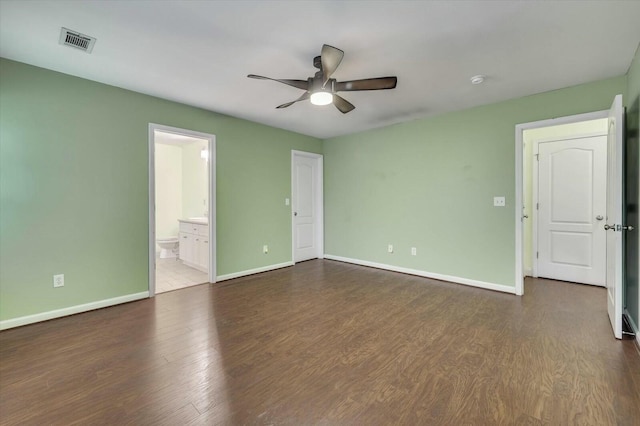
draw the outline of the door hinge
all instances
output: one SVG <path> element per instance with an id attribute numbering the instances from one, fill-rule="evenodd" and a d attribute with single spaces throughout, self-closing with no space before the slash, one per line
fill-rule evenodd
<path id="1" fill-rule="evenodd" d="M 539 203 L 536 203 L 536 210 L 539 210 Z"/>
<path id="2" fill-rule="evenodd" d="M 536 257 L 538 260 L 539 256 L 539 252 L 536 252 Z"/>
<path id="3" fill-rule="evenodd" d="M 536 160 L 539 161 L 539 154 L 535 154 Z"/>

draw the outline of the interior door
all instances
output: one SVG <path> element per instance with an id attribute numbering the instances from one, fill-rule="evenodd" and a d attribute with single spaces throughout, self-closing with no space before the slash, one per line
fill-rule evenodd
<path id="1" fill-rule="evenodd" d="M 623 266 L 622 261 L 623 257 L 622 246 L 622 212 L 623 202 L 622 198 L 623 160 L 623 131 L 624 127 L 623 116 L 622 95 L 617 95 L 610 109 L 608 123 L 607 147 L 608 151 L 607 160 L 607 211 L 605 229 L 606 229 L 607 265 L 606 279 L 608 315 L 616 338 L 622 339 L 622 296 Z"/>
<path id="2" fill-rule="evenodd" d="M 322 257 L 323 246 L 322 241 L 322 185 L 321 180 L 322 172 L 322 156 L 317 154 L 294 152 L 292 158 L 292 202 L 293 224 L 293 261 L 297 262 Z"/>
<path id="3" fill-rule="evenodd" d="M 606 210 L 606 195 L 607 137 L 603 135 L 550 141 L 539 143 L 538 158 L 538 241 L 537 276 L 580 283 L 605 286 L 606 264 L 606 232 L 602 226 Z"/>

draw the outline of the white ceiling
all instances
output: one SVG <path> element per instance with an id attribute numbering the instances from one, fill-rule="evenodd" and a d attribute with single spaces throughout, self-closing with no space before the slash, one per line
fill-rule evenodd
<path id="1" fill-rule="evenodd" d="M 0 56 L 7 58 L 321 138 L 327 138 L 625 74 L 640 40 L 640 1 L 187 1 L 124 1 L 0 0 Z M 396 90 L 340 93 L 357 108 L 345 116 L 332 106 L 318 107 L 304 101 L 278 111 L 274 106 L 293 100 L 302 94 L 300 90 L 274 82 L 245 78 L 251 73 L 277 78 L 306 79 L 316 71 L 311 62 L 325 42 L 345 51 L 345 57 L 334 76 L 338 81 L 392 75 L 399 76 Z M 61 26 L 98 38 L 92 55 L 57 44 Z M 474 87 L 468 80 L 477 73 L 487 75 L 486 83 Z"/>

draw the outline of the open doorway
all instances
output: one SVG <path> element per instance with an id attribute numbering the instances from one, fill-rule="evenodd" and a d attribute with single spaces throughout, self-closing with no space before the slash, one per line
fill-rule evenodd
<path id="1" fill-rule="evenodd" d="M 539 143 L 578 137 L 602 132 L 600 126 L 604 125 L 604 131 L 606 135 L 608 110 L 588 113 L 516 125 L 516 196 L 515 205 L 521 207 L 516 209 L 516 274 L 515 279 L 517 295 L 524 295 L 524 275 L 534 276 L 535 257 L 539 250 L 534 249 L 534 240 L 537 236 L 538 230 L 534 229 L 539 211 L 534 198 L 534 183 L 538 177 L 533 175 L 538 166 L 535 149 L 539 147 Z"/>
<path id="2" fill-rule="evenodd" d="M 515 199 L 516 211 L 515 242 L 516 248 L 515 281 L 516 295 L 524 295 L 524 221 L 529 218 L 524 198 L 525 134 L 528 130 L 595 120 L 607 117 L 606 187 L 606 215 L 595 213 L 593 206 L 588 209 L 588 218 L 582 221 L 588 221 L 593 229 L 602 227 L 606 234 L 605 239 L 605 277 L 607 312 L 616 338 L 622 338 L 623 297 L 623 273 L 624 265 L 622 232 L 633 228 L 623 223 L 623 194 L 624 110 L 622 102 L 622 95 L 616 95 L 609 111 L 603 111 L 516 125 L 515 167 L 516 175 L 516 195 Z M 569 198 L 562 203 L 573 202 L 573 194 L 566 190 L 560 195 Z M 565 161 L 564 166 L 576 171 L 574 166 Z M 593 168 L 591 161 L 586 167 Z M 589 257 L 592 253 L 587 253 L 583 258 Z M 583 246 L 573 250 L 584 250 Z M 561 172 L 566 178 L 566 170 Z M 562 222 L 561 218 L 553 222 Z M 583 186 L 589 189 L 589 184 Z"/>
<path id="3" fill-rule="evenodd" d="M 149 274 L 149 289 L 150 295 L 215 281 L 215 135 L 158 125 L 150 124 L 149 129 Z"/>
<path id="4" fill-rule="evenodd" d="M 523 267 L 525 276 L 540 277 L 577 283 L 605 286 L 606 272 L 606 232 L 603 227 L 606 214 L 607 118 L 598 119 L 523 130 Z"/>

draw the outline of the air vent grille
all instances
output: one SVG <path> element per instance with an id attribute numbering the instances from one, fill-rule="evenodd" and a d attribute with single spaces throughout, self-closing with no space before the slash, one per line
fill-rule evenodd
<path id="1" fill-rule="evenodd" d="M 79 49 L 90 54 L 95 44 L 96 38 L 82 34 L 78 32 L 62 27 L 60 35 L 59 44 Z"/>

